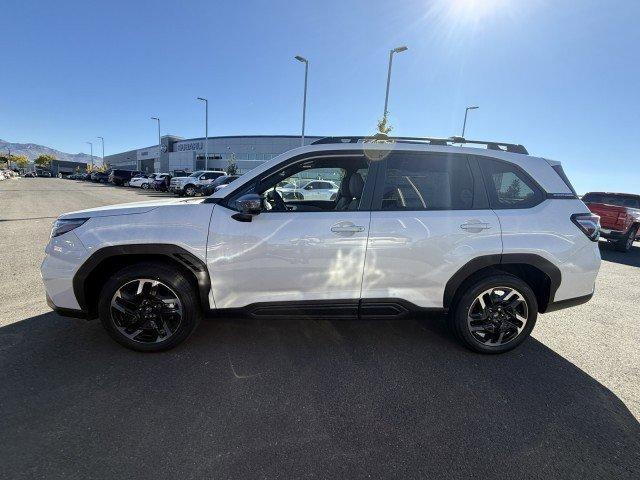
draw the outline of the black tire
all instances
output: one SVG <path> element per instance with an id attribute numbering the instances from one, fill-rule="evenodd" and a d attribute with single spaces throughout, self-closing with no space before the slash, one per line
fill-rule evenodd
<path id="1" fill-rule="evenodd" d="M 197 192 L 197 188 L 195 186 L 191 185 L 187 185 L 184 189 L 184 194 L 189 197 L 193 197 L 195 196 Z"/>
<path id="2" fill-rule="evenodd" d="M 512 350 L 528 338 L 536 323 L 538 308 L 536 297 L 530 286 L 520 278 L 509 274 L 494 274 L 471 281 L 468 285 L 463 286 L 464 290 L 461 294 L 457 296 L 450 314 L 451 327 L 459 341 L 466 347 L 476 352 L 491 354 L 502 353 Z M 527 319 L 521 331 L 508 342 L 498 345 L 486 345 L 479 340 L 471 333 L 468 318 L 469 313 L 476 300 L 483 292 L 496 287 L 506 287 L 517 291 L 526 303 Z"/>
<path id="3" fill-rule="evenodd" d="M 638 229 L 638 225 L 635 225 L 630 228 L 628 232 L 624 235 L 615 243 L 614 247 L 616 251 L 622 252 L 626 252 L 630 251 L 637 235 Z"/>
<path id="4" fill-rule="evenodd" d="M 104 327 L 113 339 L 122 345 L 133 350 L 145 352 L 161 351 L 171 349 L 185 340 L 194 330 L 202 318 L 202 314 L 195 287 L 184 274 L 174 268 L 169 268 L 157 263 L 138 263 L 126 267 L 114 274 L 103 287 L 99 297 L 98 311 L 100 319 Z M 161 341 L 149 342 L 137 341 L 126 336 L 119 329 L 113 317 L 111 305 L 112 300 L 119 289 L 138 279 L 150 279 L 157 280 L 171 289 L 181 303 L 182 311 L 182 316 L 175 331 L 167 338 Z"/>
<path id="5" fill-rule="evenodd" d="M 141 187 L 144 191 L 145 190 L 149 189 L 149 184 L 147 183 L 143 183 L 142 185 L 141 183 Z"/>

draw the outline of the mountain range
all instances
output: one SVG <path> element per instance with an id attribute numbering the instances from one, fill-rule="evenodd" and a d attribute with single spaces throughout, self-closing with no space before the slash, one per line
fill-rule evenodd
<path id="1" fill-rule="evenodd" d="M 10 150 L 11 155 L 25 155 L 32 161 L 41 155 L 46 154 L 54 156 L 54 157 L 59 160 L 88 163 L 91 163 L 91 155 L 84 153 L 66 153 L 46 146 L 30 143 L 13 143 L 0 139 L 0 154 L 6 154 Z M 96 164 L 99 163 L 100 157 L 96 155 L 94 155 L 93 159 Z"/>

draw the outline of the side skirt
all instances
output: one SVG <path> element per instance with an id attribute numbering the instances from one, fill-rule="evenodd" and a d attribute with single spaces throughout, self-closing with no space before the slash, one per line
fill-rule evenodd
<path id="1" fill-rule="evenodd" d="M 247 316 L 258 319 L 331 319 L 336 320 L 349 319 L 378 320 L 407 318 L 417 314 L 438 314 L 447 313 L 445 308 L 424 308 L 402 299 L 362 299 L 360 300 L 325 300 L 278 302 L 263 302 L 251 304 L 241 308 L 210 310 L 204 315 L 209 318 Z"/>

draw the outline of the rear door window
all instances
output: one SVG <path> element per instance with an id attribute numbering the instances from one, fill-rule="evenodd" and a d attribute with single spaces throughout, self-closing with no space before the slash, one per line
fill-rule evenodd
<path id="1" fill-rule="evenodd" d="M 474 179 L 466 156 L 462 155 L 432 154 L 398 153 L 387 159 L 383 185 L 379 201 L 379 210 L 407 210 L 412 211 L 435 210 L 465 210 L 473 208 L 474 200 Z"/>

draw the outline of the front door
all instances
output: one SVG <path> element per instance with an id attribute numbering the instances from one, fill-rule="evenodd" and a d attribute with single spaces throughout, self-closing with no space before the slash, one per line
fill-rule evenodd
<path id="1" fill-rule="evenodd" d="M 251 190 L 232 194 L 213 210 L 207 251 L 207 263 L 212 281 L 212 293 L 216 308 L 236 308 L 266 302 L 278 304 L 299 301 L 325 301 L 329 309 L 332 301 L 359 301 L 371 211 L 360 203 L 363 191 L 349 192 L 356 200 L 348 210 L 348 202 L 341 202 L 339 207 L 338 200 L 312 200 L 282 199 L 275 187 L 284 181 L 292 183 L 309 178 L 324 178 L 341 181 L 345 176 L 359 175 L 365 178 L 369 163 L 362 157 L 327 157 L 291 164 L 258 180 Z M 247 223 L 234 219 L 234 194 L 257 193 L 264 197 L 264 210 Z"/>

